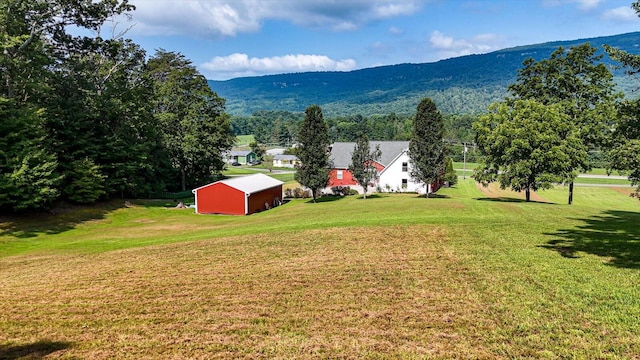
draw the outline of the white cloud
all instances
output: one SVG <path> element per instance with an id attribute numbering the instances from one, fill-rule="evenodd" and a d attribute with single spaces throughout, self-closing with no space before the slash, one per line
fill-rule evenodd
<path id="1" fill-rule="evenodd" d="M 503 39 L 499 36 L 494 34 L 480 34 L 468 39 L 456 39 L 450 36 L 448 36 L 439 31 L 433 31 L 430 37 L 430 45 L 437 51 L 439 59 L 461 56 L 465 55 L 485 53 L 502 48 Z"/>
<path id="2" fill-rule="evenodd" d="M 602 15 L 603 19 L 613 21 L 637 21 L 638 17 L 634 10 L 629 6 L 625 6 L 616 8 L 607 11 Z"/>
<path id="3" fill-rule="evenodd" d="M 316 71 L 348 71 L 356 68 L 356 63 L 353 59 L 335 60 L 323 55 L 309 55 L 301 54 L 259 58 L 250 58 L 247 54 L 239 53 L 235 53 L 228 56 L 214 58 L 210 61 L 200 66 L 200 68 L 208 78 L 219 80 L 223 80 L 238 77 L 262 75 L 268 74 Z"/>
<path id="4" fill-rule="evenodd" d="M 390 34 L 395 35 L 400 35 L 404 34 L 404 30 L 400 28 L 393 26 L 391 26 L 388 31 L 389 31 Z"/>
<path id="5" fill-rule="evenodd" d="M 546 6 L 557 6 L 565 4 L 577 4 L 578 8 L 584 11 L 595 9 L 599 4 L 603 2 L 603 0 L 546 0 L 542 3 Z"/>
<path id="6" fill-rule="evenodd" d="M 266 0 L 130 0 L 137 8 L 133 15 L 137 25 L 135 31 L 141 31 L 147 34 L 162 35 L 193 34 L 206 37 L 233 36 L 239 33 L 257 31 L 265 20 L 279 20 L 288 21 L 301 26 L 329 28 L 336 31 L 353 30 L 369 22 L 404 15 L 409 15 L 419 11 L 423 4 L 431 0 L 344 0 L 340 1 L 318 0 Z"/>

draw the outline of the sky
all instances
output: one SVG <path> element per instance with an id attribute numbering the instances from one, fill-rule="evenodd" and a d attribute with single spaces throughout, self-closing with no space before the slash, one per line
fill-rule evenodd
<path id="1" fill-rule="evenodd" d="M 124 20 L 116 22 L 120 30 L 129 29 L 125 36 L 139 44 L 152 56 L 157 48 L 182 53 L 207 79 L 224 80 L 239 77 L 314 71 L 347 71 L 384 65 L 431 62 L 464 55 L 485 53 L 510 47 L 562 40 L 571 40 L 640 31 L 640 19 L 631 8 L 631 0 L 134 0 L 128 1 L 137 7 L 128 23 Z"/>

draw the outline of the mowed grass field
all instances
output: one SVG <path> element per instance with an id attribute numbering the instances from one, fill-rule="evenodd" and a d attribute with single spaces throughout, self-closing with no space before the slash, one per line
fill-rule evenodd
<path id="1" fill-rule="evenodd" d="M 117 202 L 92 207 L 63 209 L 56 215 L 34 215 L 27 218 L 0 217 L 0 359 L 37 358 L 95 359 L 131 358 L 212 359 L 219 358 L 326 359 L 637 359 L 640 355 L 640 201 L 629 197 L 630 188 L 577 187 L 573 206 L 566 205 L 566 187 L 535 194 L 533 203 L 523 203 L 521 195 L 494 188 L 480 189 L 468 178 L 453 188 L 440 190 L 437 198 L 420 198 L 410 194 L 377 195 L 369 197 L 324 198 L 317 204 L 297 199 L 273 210 L 244 217 L 198 215 L 163 202 L 134 202 L 129 208 Z"/>

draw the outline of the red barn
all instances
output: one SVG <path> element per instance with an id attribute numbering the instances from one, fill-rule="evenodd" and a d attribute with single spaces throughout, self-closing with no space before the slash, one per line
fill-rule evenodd
<path id="1" fill-rule="evenodd" d="M 283 182 L 263 174 L 252 175 L 227 179 L 212 183 L 192 190 L 195 195 L 196 214 L 217 214 L 246 215 L 265 210 L 274 206 L 279 205 L 282 198 L 282 188 Z"/>

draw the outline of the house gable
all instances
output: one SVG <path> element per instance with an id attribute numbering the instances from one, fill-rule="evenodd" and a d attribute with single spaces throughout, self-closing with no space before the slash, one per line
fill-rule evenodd
<path id="1" fill-rule="evenodd" d="M 394 159 L 391 162 L 385 169 L 380 172 L 379 185 L 383 191 L 406 192 L 414 192 L 424 194 L 427 189 L 423 183 L 412 178 L 411 173 L 412 166 L 407 148 Z"/>

